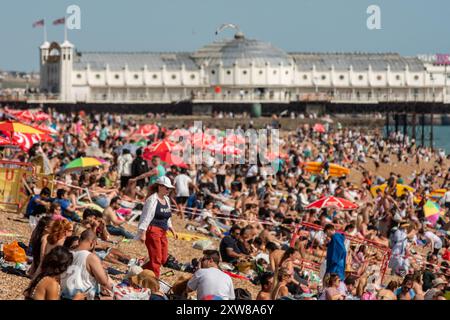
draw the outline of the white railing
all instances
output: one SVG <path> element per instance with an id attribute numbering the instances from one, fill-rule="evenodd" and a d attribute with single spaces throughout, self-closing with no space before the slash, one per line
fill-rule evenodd
<path id="1" fill-rule="evenodd" d="M 321 92 L 313 93 L 294 93 L 278 92 L 274 93 L 266 92 L 262 94 L 250 91 L 246 94 L 208 93 L 201 92 L 184 94 L 142 93 L 104 94 L 92 94 L 89 96 L 78 97 L 72 101 L 67 102 L 116 103 L 120 102 L 131 103 L 177 103 L 185 101 L 191 101 L 195 103 L 209 102 L 214 103 L 249 103 L 256 102 L 265 103 L 276 102 L 280 103 L 299 102 L 322 102 L 345 103 L 368 103 L 391 102 L 408 102 L 447 103 L 447 100 L 442 92 L 436 93 L 414 93 L 392 94 L 375 92 L 374 94 L 370 95 L 365 92 L 360 94 L 352 93 L 335 92 L 334 94 Z M 7 101 L 50 102 L 65 102 L 60 100 L 60 96 L 56 94 L 22 94 L 15 93 L 6 95 L 0 95 L 0 101 Z"/>

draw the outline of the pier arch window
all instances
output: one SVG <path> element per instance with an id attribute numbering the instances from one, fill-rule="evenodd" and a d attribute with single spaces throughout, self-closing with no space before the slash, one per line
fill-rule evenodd
<path id="1" fill-rule="evenodd" d="M 153 74 L 152 78 L 156 80 L 158 77 L 156 74 Z"/>
<path id="2" fill-rule="evenodd" d="M 101 78 L 100 74 L 96 74 L 95 78 L 96 76 L 96 79 L 100 79 Z"/>
<path id="3" fill-rule="evenodd" d="M 396 80 L 400 80 L 400 75 L 397 75 L 396 78 Z"/>
<path id="4" fill-rule="evenodd" d="M 358 79 L 361 81 L 365 78 L 361 75 L 359 75 Z"/>
<path id="5" fill-rule="evenodd" d="M 415 75 L 414 78 L 414 80 L 419 80 L 419 76 L 417 75 Z"/>
<path id="6" fill-rule="evenodd" d="M 303 75 L 303 80 L 308 80 L 308 76 L 307 75 Z"/>
<path id="7" fill-rule="evenodd" d="M 174 76 L 173 74 L 171 78 L 174 80 L 176 80 L 177 77 L 174 73 Z"/>
<path id="8" fill-rule="evenodd" d="M 263 75 L 263 71 L 261 69 L 259 72 L 260 75 Z"/>
<path id="9" fill-rule="evenodd" d="M 378 75 L 377 78 L 378 81 L 381 81 L 382 80 L 382 76 L 380 75 Z"/>
<path id="10" fill-rule="evenodd" d="M 115 76 L 115 79 L 119 79 L 120 77 L 117 73 Z"/>
<path id="11" fill-rule="evenodd" d="M 77 74 L 77 78 L 80 79 L 82 78 L 82 75 L 81 74 Z"/>
<path id="12" fill-rule="evenodd" d="M 227 70 L 226 73 L 227 75 L 231 75 L 231 71 L 229 70 Z"/>
<path id="13" fill-rule="evenodd" d="M 345 79 L 344 75 L 340 75 L 339 78 L 340 80 L 344 80 Z"/>
<path id="14" fill-rule="evenodd" d="M 247 75 L 247 70 L 243 70 L 243 75 Z"/>
<path id="15" fill-rule="evenodd" d="M 326 80 L 326 75 L 322 75 L 321 78 L 322 80 Z"/>
<path id="16" fill-rule="evenodd" d="M 135 80 L 139 79 L 139 75 L 135 74 L 134 77 L 134 79 L 137 79 Z"/>
<path id="17" fill-rule="evenodd" d="M 216 73 L 215 70 L 211 70 L 211 74 L 215 75 L 214 74 Z"/>
<path id="18" fill-rule="evenodd" d="M 189 77 L 193 80 L 196 78 L 195 75 L 196 74 L 191 74 L 191 77 Z"/>

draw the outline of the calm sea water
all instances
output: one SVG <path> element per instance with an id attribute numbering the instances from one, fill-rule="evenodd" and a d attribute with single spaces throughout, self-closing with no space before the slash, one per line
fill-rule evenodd
<path id="1" fill-rule="evenodd" d="M 446 154 L 450 154 L 450 126 L 434 126 L 433 128 L 434 144 L 435 148 L 443 148 L 446 152 Z M 430 145 L 430 132 L 431 126 L 425 126 L 425 145 L 428 146 Z M 416 128 L 416 140 L 417 144 L 421 145 L 421 139 L 422 129 L 419 125 Z M 410 137 L 412 132 L 412 127 L 408 127 L 408 133 Z M 403 130 L 403 126 L 399 126 L 399 130 Z M 395 130 L 391 125 L 390 130 Z"/>

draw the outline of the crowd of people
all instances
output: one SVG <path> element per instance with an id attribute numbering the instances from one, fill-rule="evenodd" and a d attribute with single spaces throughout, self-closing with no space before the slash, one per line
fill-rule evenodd
<path id="1" fill-rule="evenodd" d="M 378 131 L 339 127 L 326 123 L 324 132 L 317 132 L 312 126 L 302 125 L 295 131 L 282 131 L 279 137 L 280 152 L 268 165 L 223 163 L 209 159 L 202 164 L 170 165 L 159 155 L 146 156 L 146 147 L 168 138 L 172 129 L 159 126 L 157 131 L 147 136 L 134 135 L 140 125 L 131 117 L 109 114 L 61 114 L 53 112 L 48 124 L 56 133 L 52 142 L 36 144 L 27 152 L 3 150 L 3 159 L 32 163 L 45 174 L 55 174 L 56 183 L 31 194 L 24 215 L 36 221 L 28 247 L 32 262 L 27 271 L 31 283 L 24 294 L 26 299 L 39 300 L 113 298 L 116 286 L 150 289 L 150 300 L 191 297 L 194 290 L 198 299 L 249 299 L 248 291 L 234 287 L 232 279 L 240 277 L 260 287 L 260 292 L 252 298 L 260 300 L 292 299 L 313 300 L 442 300 L 449 298 L 450 254 L 449 246 L 450 172 L 445 154 L 433 151 L 398 133 L 392 133 L 387 139 Z M 171 257 L 167 232 L 175 237 L 187 230 L 220 241 L 216 249 L 200 244 L 203 254 L 196 264 L 188 262 L 191 275 L 168 291 L 161 288 L 161 266 L 185 271 Z M 116 236 L 145 244 L 149 258 L 131 257 L 108 241 Z M 313 202 L 329 195 L 355 203 L 357 209 L 341 210 L 335 207 L 308 208 Z M 88 156 L 106 159 L 101 166 L 64 170 L 69 161 Z M 381 166 L 395 163 L 424 168 L 402 177 L 393 166 L 390 175 L 380 173 Z M 103 261 L 128 267 L 128 273 L 122 282 L 113 281 Z M 331 174 L 330 164 L 336 164 L 361 174 L 361 181 Z M 437 220 L 429 221 L 424 207 L 429 199 L 442 208 Z M 321 163 L 323 168 L 319 173 L 306 171 L 304 164 L 311 161 Z M 175 230 L 173 219 L 180 219 L 186 230 Z M 432 198 L 433 190 L 445 189 L 439 198 Z M 384 264 L 381 252 L 389 252 L 389 260 Z M 177 129 L 195 130 L 186 123 Z M 276 118 L 267 127 L 277 129 Z M 373 169 L 368 169 L 369 162 L 374 164 Z M 407 183 L 411 188 L 400 188 Z"/>

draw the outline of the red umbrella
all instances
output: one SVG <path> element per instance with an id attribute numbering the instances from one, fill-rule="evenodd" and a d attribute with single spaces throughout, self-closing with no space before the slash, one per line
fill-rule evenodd
<path id="1" fill-rule="evenodd" d="M 314 131 L 320 133 L 325 133 L 326 131 L 325 127 L 321 124 L 320 123 L 316 123 L 313 128 Z"/>
<path id="2" fill-rule="evenodd" d="M 16 117 L 21 120 L 33 121 L 36 120 L 35 116 L 31 111 L 27 110 L 21 112 L 17 114 L 16 113 Z"/>
<path id="3" fill-rule="evenodd" d="M 222 144 L 218 143 L 220 144 L 213 144 L 208 146 L 207 149 L 213 152 L 217 153 L 221 153 L 225 155 L 240 155 L 242 152 L 243 151 L 239 149 L 234 146 L 230 145 L 226 145 Z"/>
<path id="4" fill-rule="evenodd" d="M 0 135 L 0 146 L 6 146 L 11 145 L 13 144 L 11 140 L 7 137 L 1 137 Z"/>
<path id="5" fill-rule="evenodd" d="M 173 151 L 182 150 L 182 146 L 173 143 L 168 140 L 162 140 L 152 144 L 145 149 L 147 149 L 149 153 L 161 154 L 169 152 L 169 153 Z"/>
<path id="6" fill-rule="evenodd" d="M 308 209 L 312 209 L 333 208 L 343 210 L 350 210 L 358 208 L 358 205 L 348 200 L 342 198 L 331 196 L 327 196 L 329 197 L 323 197 L 320 199 L 310 204 L 305 208 Z"/>
<path id="7" fill-rule="evenodd" d="M 233 134 L 229 136 L 226 136 L 225 141 L 226 144 L 229 145 L 236 145 L 245 144 L 245 137 L 244 137 L 240 135 Z"/>
<path id="8" fill-rule="evenodd" d="M 146 124 L 148 125 L 143 125 L 131 135 L 134 136 L 142 136 L 146 137 L 150 135 L 156 135 L 159 131 L 159 127 L 153 124 L 152 125 Z"/>
<path id="9" fill-rule="evenodd" d="M 51 119 L 51 116 L 48 114 L 42 111 L 37 112 L 35 115 L 34 114 L 36 121 L 46 121 Z"/>
<path id="10" fill-rule="evenodd" d="M 6 113 L 10 115 L 16 116 L 18 114 L 22 112 L 23 111 L 19 110 L 10 109 L 7 107 L 6 106 L 4 110 L 5 112 Z"/>
<path id="11" fill-rule="evenodd" d="M 177 129 L 173 131 L 167 136 L 173 141 L 179 141 L 181 136 L 182 137 L 183 137 L 184 142 L 185 141 L 190 139 L 191 138 L 191 134 L 188 130 L 184 129 Z"/>

